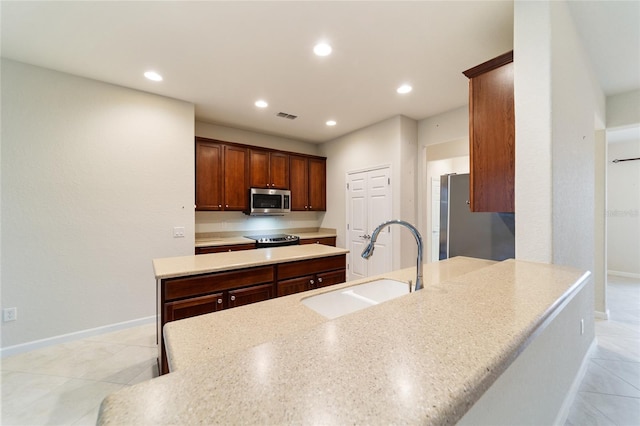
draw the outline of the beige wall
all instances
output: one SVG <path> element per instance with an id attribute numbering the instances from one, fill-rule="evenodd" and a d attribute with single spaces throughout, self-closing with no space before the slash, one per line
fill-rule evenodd
<path id="1" fill-rule="evenodd" d="M 153 258 L 192 254 L 194 241 L 193 104 L 2 59 L 2 195 L 2 267 L 1 274 L 2 308 L 18 307 L 18 321 L 2 323 L 2 348 L 104 326 L 155 316 L 155 281 L 151 262 Z M 186 238 L 173 238 L 173 226 L 184 226 Z"/>
<path id="2" fill-rule="evenodd" d="M 396 116 L 320 145 L 321 153 L 329 159 L 327 165 L 327 203 L 328 209 L 321 226 L 338 229 L 337 246 L 346 247 L 346 177 L 348 172 L 362 170 L 379 166 L 390 166 L 393 196 L 392 205 L 392 217 L 401 219 L 403 214 L 411 215 L 411 208 L 402 207 L 401 194 L 413 194 L 415 190 L 415 169 L 410 170 L 415 159 L 415 143 L 412 139 L 417 135 L 415 121 L 401 116 Z M 408 232 L 400 231 L 401 238 L 393 240 L 393 269 L 415 265 L 415 245 L 413 238 Z M 407 253 L 401 252 L 402 248 L 413 251 Z"/>

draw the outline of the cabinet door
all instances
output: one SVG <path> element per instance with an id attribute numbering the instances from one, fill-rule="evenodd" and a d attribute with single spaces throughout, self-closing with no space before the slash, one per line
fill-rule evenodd
<path id="1" fill-rule="evenodd" d="M 251 149 L 249 162 L 250 164 L 250 187 L 261 188 L 270 188 L 269 167 L 269 153 L 265 151 Z"/>
<path id="2" fill-rule="evenodd" d="M 219 144 L 197 141 L 195 149 L 195 186 L 196 192 L 195 196 L 196 210 L 223 210 L 223 191 L 222 168 L 223 146 Z"/>
<path id="3" fill-rule="evenodd" d="M 284 153 L 272 152 L 270 155 L 270 187 L 280 189 L 289 189 L 289 155 Z"/>
<path id="4" fill-rule="evenodd" d="M 308 209 L 315 211 L 326 211 L 326 160 L 312 158 L 308 160 L 309 162 L 309 205 Z"/>
<path id="5" fill-rule="evenodd" d="M 314 275 L 309 275 L 311 276 L 307 276 L 279 281 L 277 284 L 277 297 L 279 297 L 297 293 L 309 290 L 311 287 L 311 283 L 314 282 L 315 284 Z"/>
<path id="6" fill-rule="evenodd" d="M 231 308 L 267 300 L 273 297 L 273 284 L 265 284 L 234 290 L 230 290 L 228 293 L 228 307 Z"/>
<path id="7" fill-rule="evenodd" d="M 291 211 L 306 211 L 308 208 L 308 158 L 294 155 L 290 155 L 290 180 L 291 202 Z"/>
<path id="8" fill-rule="evenodd" d="M 515 166 L 515 131 L 513 69 L 513 53 L 509 52 L 466 71 L 465 75 L 470 78 L 469 86 L 470 171 L 470 209 L 474 212 L 514 212 Z"/>
<path id="9" fill-rule="evenodd" d="M 244 148 L 224 145 L 224 210 L 240 211 L 247 210 L 248 204 L 248 191 L 249 187 L 248 164 L 248 150 Z"/>
<path id="10" fill-rule="evenodd" d="M 321 273 L 317 274 L 317 287 L 323 287 L 332 285 L 342 283 L 346 281 L 346 269 Z"/>
<path id="11" fill-rule="evenodd" d="M 168 322 L 191 317 L 224 309 L 224 300 L 223 293 L 217 293 L 209 295 L 203 296 L 165 303 L 164 308 L 165 323 Z"/>

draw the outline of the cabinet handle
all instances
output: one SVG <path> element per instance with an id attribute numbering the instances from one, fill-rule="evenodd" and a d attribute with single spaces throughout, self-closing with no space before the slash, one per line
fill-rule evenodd
<path id="1" fill-rule="evenodd" d="M 230 205 L 225 205 L 226 208 L 230 207 L 228 206 Z"/>
<path id="2" fill-rule="evenodd" d="M 217 301 L 218 304 L 222 304 L 223 303 L 222 299 L 219 298 Z"/>
<path id="3" fill-rule="evenodd" d="M 310 280 L 310 284 L 313 285 L 315 284 L 314 280 Z"/>
<path id="4" fill-rule="evenodd" d="M 236 299 L 236 297 L 232 295 L 230 298 L 231 301 L 235 301 Z"/>
<path id="5" fill-rule="evenodd" d="M 322 283 L 323 281 L 323 279 L 319 277 L 318 280 L 319 283 Z"/>
<path id="6" fill-rule="evenodd" d="M 217 206 L 220 208 L 223 206 L 220 204 Z"/>

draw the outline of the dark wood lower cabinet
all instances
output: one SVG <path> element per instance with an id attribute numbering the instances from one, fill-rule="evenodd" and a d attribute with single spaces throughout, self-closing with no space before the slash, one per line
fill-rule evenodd
<path id="1" fill-rule="evenodd" d="M 228 300 L 229 300 L 228 307 L 231 308 L 267 300 L 273 298 L 274 291 L 273 290 L 273 284 L 263 284 L 265 285 L 260 285 L 229 291 L 229 295 Z"/>
<path id="2" fill-rule="evenodd" d="M 213 293 L 215 294 L 191 298 L 184 300 L 174 301 L 165 303 L 164 308 L 164 316 L 167 322 L 183 319 L 224 309 L 224 293 Z"/>
<path id="3" fill-rule="evenodd" d="M 336 237 L 322 237 L 324 238 L 306 239 L 301 239 L 300 242 L 301 245 L 308 244 L 321 244 L 331 246 L 336 246 Z"/>
<path id="4" fill-rule="evenodd" d="M 162 331 L 165 324 L 169 322 L 267 300 L 272 298 L 344 282 L 346 275 L 346 254 L 335 256 L 249 268 L 191 276 L 171 278 L 160 280 L 158 290 L 158 340 L 159 352 L 158 363 L 161 375 L 169 372 Z"/>

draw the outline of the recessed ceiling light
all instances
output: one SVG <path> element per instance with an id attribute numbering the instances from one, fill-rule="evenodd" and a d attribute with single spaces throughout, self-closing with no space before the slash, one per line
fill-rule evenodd
<path id="1" fill-rule="evenodd" d="M 332 49 L 330 45 L 326 43 L 319 43 L 314 46 L 314 53 L 318 56 L 327 56 L 332 53 Z"/>
<path id="2" fill-rule="evenodd" d="M 154 81 L 162 81 L 163 79 L 163 77 L 158 73 L 154 71 L 148 71 L 144 73 L 144 76 L 148 79 Z"/>
<path id="3" fill-rule="evenodd" d="M 338 123 L 336 121 L 332 120 L 328 120 L 326 123 L 327 126 L 334 126 Z"/>
<path id="4" fill-rule="evenodd" d="M 410 92 L 412 91 L 412 87 L 411 86 L 407 84 L 403 84 L 397 89 L 397 93 L 401 94 L 405 94 Z"/>
<path id="5" fill-rule="evenodd" d="M 255 106 L 261 108 L 266 108 L 268 105 L 269 104 L 265 101 L 263 100 L 259 100 L 255 102 Z"/>

